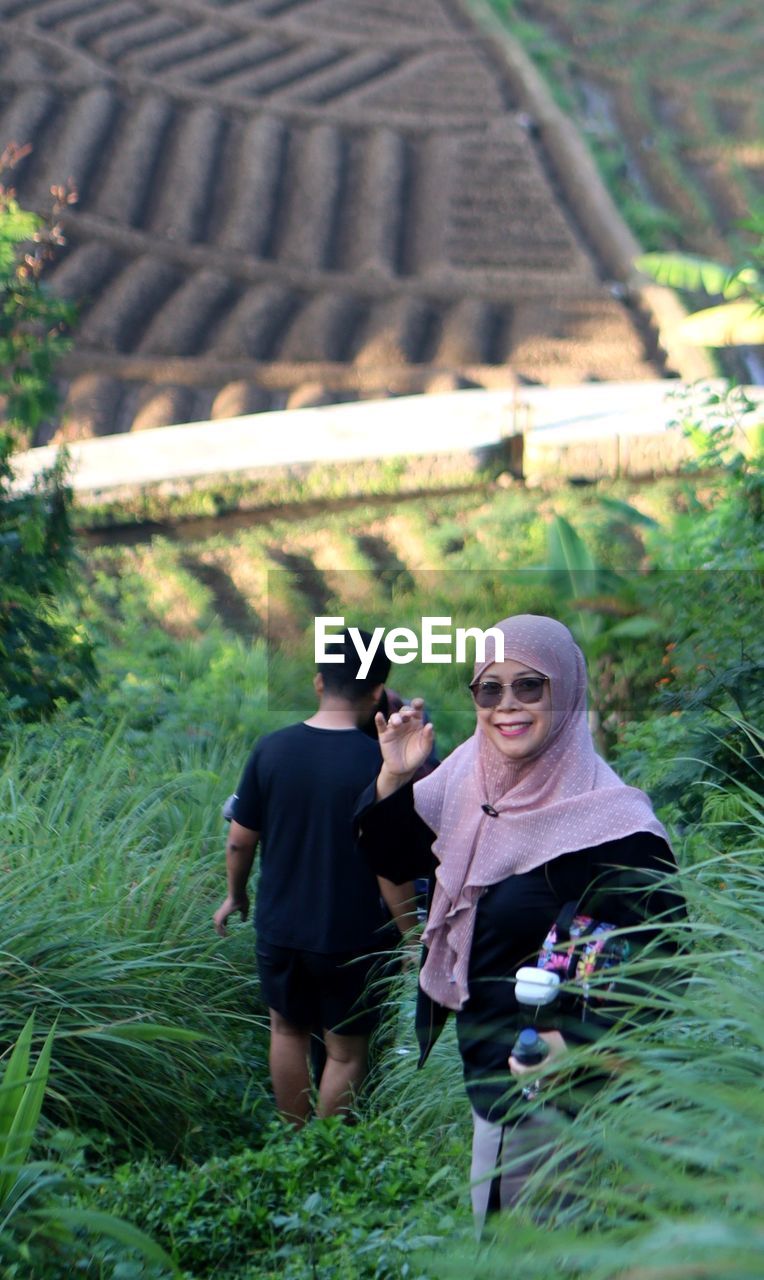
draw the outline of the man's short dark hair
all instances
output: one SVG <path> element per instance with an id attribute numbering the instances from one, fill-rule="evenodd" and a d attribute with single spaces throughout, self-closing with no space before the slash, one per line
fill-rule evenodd
<path id="1" fill-rule="evenodd" d="M 365 677 L 357 678 L 361 663 L 361 658 L 347 628 L 341 632 L 342 644 L 339 643 L 339 634 L 329 649 L 332 653 L 343 658 L 341 662 L 320 662 L 317 668 L 323 679 L 324 691 L 356 703 L 374 688 L 385 681 L 389 673 L 391 664 L 381 645 L 377 648 Z M 357 629 L 364 646 L 367 650 L 373 638 L 366 630 Z"/>

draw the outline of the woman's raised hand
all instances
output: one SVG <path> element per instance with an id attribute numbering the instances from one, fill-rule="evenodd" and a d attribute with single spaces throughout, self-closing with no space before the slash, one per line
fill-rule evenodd
<path id="1" fill-rule="evenodd" d="M 381 712 L 376 712 L 375 721 L 379 743 L 383 758 L 383 765 L 377 783 L 377 798 L 383 799 L 398 789 L 411 779 L 428 758 L 432 750 L 434 733 L 432 724 L 423 722 L 423 699 L 416 698 L 392 714 L 387 721 Z"/>

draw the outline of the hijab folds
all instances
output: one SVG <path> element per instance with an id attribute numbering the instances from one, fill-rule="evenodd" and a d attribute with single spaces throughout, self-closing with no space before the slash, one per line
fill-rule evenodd
<path id="1" fill-rule="evenodd" d="M 646 830 L 667 840 L 666 832 L 654 815 L 647 795 L 625 784 L 596 753 L 587 721 L 585 660 L 567 627 L 552 618 L 520 614 L 496 624 L 504 639 L 504 658 L 516 660 L 549 677 L 553 719 L 547 738 L 535 755 L 516 761 L 505 758 L 477 726 L 474 736 L 458 747 L 434 773 L 414 785 L 414 808 L 437 835 L 432 849 L 438 861 L 435 892 L 423 940 L 429 951 L 419 978 L 422 987 L 437 1003 L 459 1010 L 469 997 L 467 977 L 477 904 L 483 888 L 528 871 L 564 854 Z M 475 665 L 475 679 L 497 660 L 494 639 L 488 633 L 485 662 Z M 497 816 L 484 812 L 485 803 Z"/>

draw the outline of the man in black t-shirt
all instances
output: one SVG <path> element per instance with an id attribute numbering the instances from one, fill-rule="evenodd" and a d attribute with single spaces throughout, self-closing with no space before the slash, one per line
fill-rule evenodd
<path id="1" fill-rule="evenodd" d="M 374 876 L 354 842 L 352 819 L 357 797 L 380 770 L 381 757 L 377 743 L 360 730 L 378 702 L 390 663 L 378 652 L 365 679 L 357 678 L 360 659 L 346 631 L 339 662 L 320 664 L 314 681 L 320 707 L 312 718 L 265 736 L 257 743 L 247 763 L 236 794 L 226 850 L 228 894 L 213 918 L 217 932 L 224 937 L 229 917 L 238 911 L 244 920 L 250 907 L 246 886 L 259 841 L 261 854 L 255 918 L 258 968 L 263 993 L 271 1015 L 270 1069 L 277 1107 L 292 1122 L 302 1124 L 310 1112 L 310 1042 L 312 1028 L 321 1028 L 328 1058 L 319 1082 L 318 1115 L 346 1113 L 366 1073 L 369 1036 L 379 1018 L 379 1001 L 374 1001 L 373 979 L 391 942 L 385 930 L 391 914 L 402 933 L 412 924 L 413 885 L 395 886 Z M 367 647 L 372 637 L 360 632 Z"/>

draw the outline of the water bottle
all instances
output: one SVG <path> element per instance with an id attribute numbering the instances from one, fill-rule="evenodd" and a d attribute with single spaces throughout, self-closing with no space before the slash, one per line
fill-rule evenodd
<path id="1" fill-rule="evenodd" d="M 515 997 L 519 1006 L 524 1009 L 529 1018 L 537 1016 L 543 1008 L 548 1014 L 558 999 L 560 981 L 557 973 L 537 968 L 523 967 L 516 974 Z M 520 1031 L 512 1048 L 512 1055 L 521 1066 L 536 1066 L 541 1064 L 549 1053 L 549 1046 L 534 1027 L 526 1027 Z M 522 1087 L 522 1097 L 527 1101 L 535 1100 L 540 1090 L 540 1081 L 536 1080 Z"/>
<path id="2" fill-rule="evenodd" d="M 519 1032 L 512 1049 L 512 1055 L 520 1065 L 531 1066 L 541 1064 L 549 1053 L 549 1046 L 534 1028 L 524 1028 Z"/>
<path id="3" fill-rule="evenodd" d="M 512 1048 L 512 1055 L 520 1065 L 527 1066 L 540 1065 L 549 1053 L 549 1047 L 534 1027 L 521 1029 Z M 536 1079 L 522 1087 L 522 1098 L 527 1102 L 535 1100 L 539 1093 L 541 1085 L 540 1080 Z"/>

